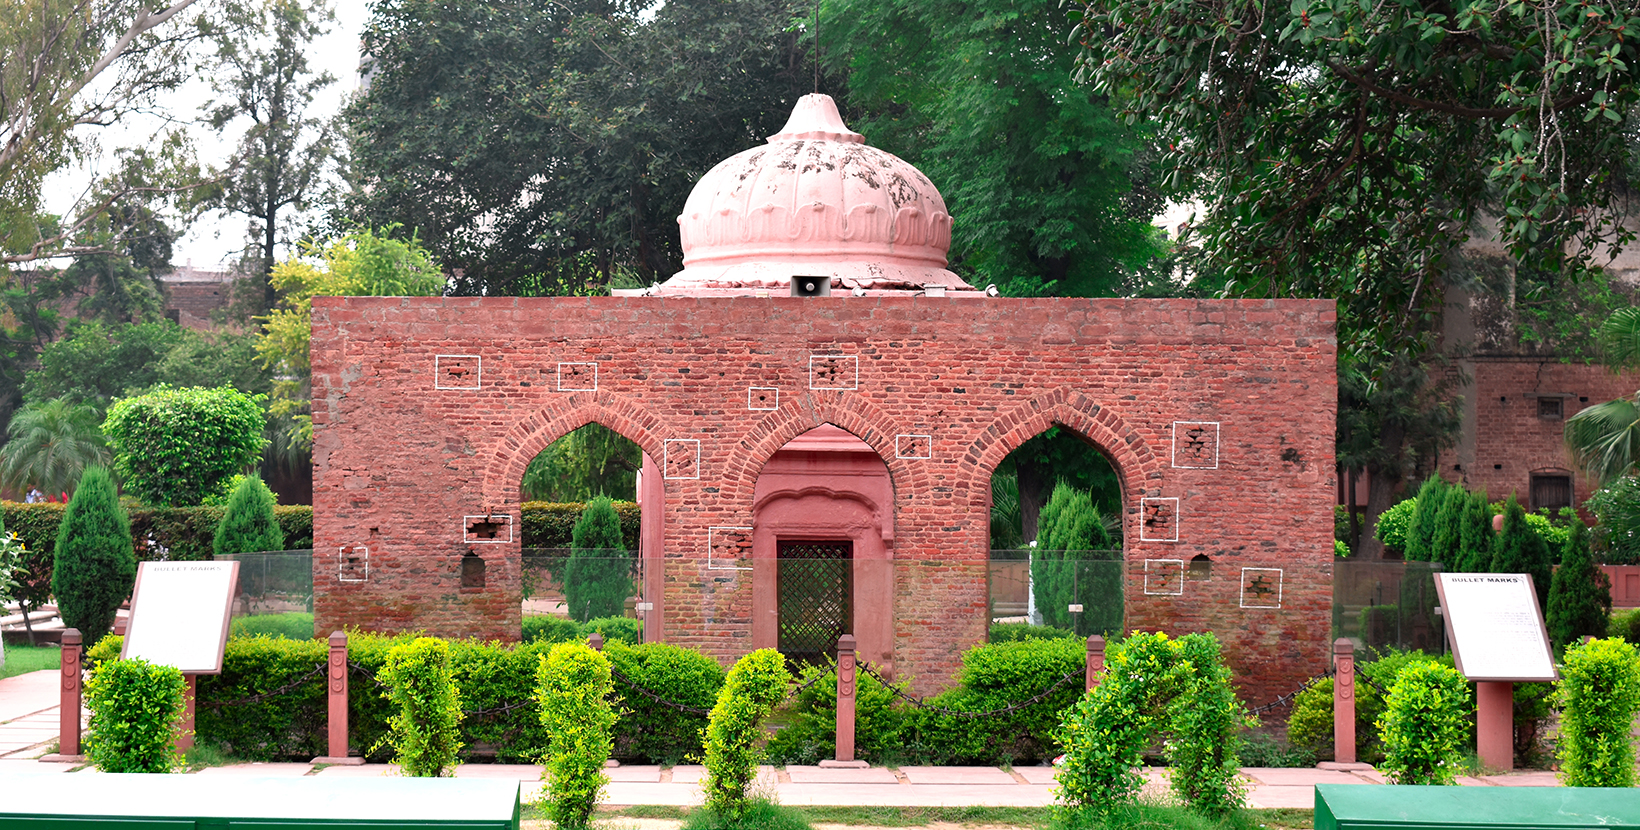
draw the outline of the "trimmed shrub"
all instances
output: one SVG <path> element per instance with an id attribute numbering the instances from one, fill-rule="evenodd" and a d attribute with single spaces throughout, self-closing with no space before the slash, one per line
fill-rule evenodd
<path id="1" fill-rule="evenodd" d="M 1599 637 L 1605 635 L 1612 602 L 1609 577 L 1594 563 L 1585 526 L 1579 520 L 1572 527 L 1561 558 L 1561 564 L 1553 573 L 1546 612 L 1547 627 L 1551 641 L 1558 651 L 1586 635 Z"/>
<path id="2" fill-rule="evenodd" d="M 1494 573 L 1522 573 L 1531 575 L 1540 608 L 1545 608 L 1552 575 L 1553 561 L 1547 545 L 1541 535 L 1528 524 L 1526 512 L 1512 494 L 1504 506 L 1504 524 L 1495 541 L 1493 559 L 1487 571 Z"/>
<path id="3" fill-rule="evenodd" d="M 1462 518 L 1460 537 L 1460 553 L 1453 570 L 1469 573 L 1484 571 L 1491 563 L 1495 532 L 1493 528 L 1493 516 L 1484 491 L 1468 494 Z"/>
<path id="4" fill-rule="evenodd" d="M 448 644 L 438 638 L 422 637 L 391 648 L 377 678 L 388 686 L 384 694 L 399 710 L 390 720 L 389 744 L 395 749 L 394 760 L 408 777 L 452 777 L 462 744 L 459 738 L 459 727 L 462 717 L 458 691 L 451 673 Z"/>
<path id="5" fill-rule="evenodd" d="M 583 503 L 560 503 L 531 501 L 520 504 L 520 517 L 522 546 L 526 548 L 570 548 L 573 543 L 573 530 L 587 506 Z M 620 519 L 622 534 L 622 547 L 628 550 L 638 550 L 641 521 L 641 507 L 633 502 L 613 501 L 612 505 Z"/>
<path id="6" fill-rule="evenodd" d="M 1417 506 L 1417 498 L 1402 500 L 1382 512 L 1378 517 L 1374 526 L 1373 533 L 1388 549 L 1404 553 L 1407 530 Z"/>
<path id="7" fill-rule="evenodd" d="M 704 761 L 707 775 L 702 785 L 705 795 L 703 807 L 725 821 L 738 822 L 749 807 L 748 788 L 754 778 L 761 753 L 758 748 L 762 721 L 784 697 L 790 680 L 783 655 L 772 649 L 758 649 L 741 658 L 729 672 L 710 715 L 706 733 Z"/>
<path id="8" fill-rule="evenodd" d="M 1334 723 L 1333 713 L 1334 679 L 1328 678 L 1319 681 L 1299 693 L 1294 699 L 1286 725 L 1287 744 L 1322 760 L 1336 759 Z M 1358 679 L 1356 685 L 1356 702 L 1359 709 L 1365 691 L 1363 683 Z M 1361 743 L 1358 724 L 1357 743 Z"/>
<path id="9" fill-rule="evenodd" d="M 119 503 L 113 482 L 107 471 L 99 466 L 86 469 L 69 502 L 56 538 L 52 588 L 65 625 L 80 630 L 86 642 L 95 642 L 111 629 L 119 606 L 129 597 L 135 584 L 136 570 L 128 518 Z"/>
<path id="10" fill-rule="evenodd" d="M 580 635 L 584 637 L 596 632 L 604 638 L 606 643 L 619 641 L 634 645 L 642 641 L 642 624 L 640 620 L 619 616 L 605 616 L 588 620 L 580 625 Z"/>
<path id="11" fill-rule="evenodd" d="M 1635 754 L 1631 732 L 1636 713 L 1640 711 L 1640 657 L 1633 646 L 1615 638 L 1572 645 L 1566 652 L 1557 698 L 1562 708 L 1557 756 L 1564 784 L 1576 787 L 1634 787 Z"/>
<path id="12" fill-rule="evenodd" d="M 540 720 L 549 737 L 542 776 L 547 780 L 547 813 L 558 828 L 585 828 L 609 777 L 602 770 L 612 751 L 611 730 L 617 715 L 606 698 L 613 690 L 610 663 L 603 655 L 581 643 L 559 643 L 540 659 L 536 677 L 535 699 L 540 708 Z"/>
<path id="13" fill-rule="evenodd" d="M 1357 757 L 1366 763 L 1379 763 L 1384 755 L 1377 722 L 1383 712 L 1384 699 L 1368 679 L 1387 689 L 1393 684 L 1401 669 L 1412 663 L 1430 661 L 1451 667 L 1451 655 L 1432 657 L 1416 650 L 1387 649 L 1372 659 L 1356 663 L 1357 678 L 1355 693 Z M 1333 732 L 1333 680 L 1329 678 L 1318 682 L 1298 695 L 1289 714 L 1287 733 L 1289 743 L 1325 759 L 1334 757 Z M 1517 689 L 1534 684 L 1516 684 Z"/>
<path id="14" fill-rule="evenodd" d="M 146 504 L 157 506 L 198 505 L 207 496 L 220 490 L 225 480 L 257 462 L 266 443 L 262 435 L 266 419 L 260 404 L 261 396 L 250 396 L 231 388 L 174 388 L 162 385 L 148 394 L 116 400 L 110 407 L 103 428 L 114 454 L 115 464 L 128 491 Z"/>
<path id="15" fill-rule="evenodd" d="M 1056 774 L 1059 798 L 1069 807 L 1104 815 L 1135 800 L 1144 780 L 1136 770 L 1142 765 L 1142 752 L 1160 734 L 1166 734 L 1165 747 L 1173 790 L 1195 810 L 1219 817 L 1242 805 L 1246 788 L 1237 777 L 1239 733 L 1249 720 L 1229 685 L 1229 672 L 1222 664 L 1217 640 L 1210 634 L 1193 634 L 1174 640 L 1161 633 L 1136 632 L 1110 650 L 1105 677 L 1066 713 L 1059 737 L 1066 754 Z"/>
<path id="16" fill-rule="evenodd" d="M 990 712 L 1021 703 L 1052 688 L 1053 692 L 1038 702 L 1007 714 L 979 718 L 959 717 L 928 709 L 917 709 L 906 714 L 907 740 L 906 751 L 925 763 L 959 764 L 1034 763 L 1058 754 L 1056 738 L 1061 712 L 1075 702 L 1085 685 L 1074 678 L 1064 683 L 1066 676 L 1078 674 L 1086 665 L 1086 650 L 1079 639 L 1043 639 L 977 646 L 964 653 L 956 687 L 941 693 L 928 701 L 936 707 L 962 712 Z"/>
<path id="17" fill-rule="evenodd" d="M 1438 515 L 1446 500 L 1447 491 L 1451 486 L 1437 476 L 1424 481 L 1415 498 L 1415 506 L 1407 526 L 1403 551 L 1406 561 L 1430 561 Z"/>
<path id="18" fill-rule="evenodd" d="M 162 553 L 167 560 L 207 560 L 211 558 L 215 533 L 225 508 L 203 506 L 176 508 L 136 508 L 127 510 L 138 562 L 157 559 Z M 17 533 L 36 558 L 43 590 L 41 601 L 49 597 L 51 563 L 56 538 L 66 506 L 59 503 L 34 503 L 0 502 L 7 526 Z M 310 549 L 312 545 L 312 508 L 308 505 L 275 505 L 274 514 L 280 526 L 288 549 Z"/>
<path id="19" fill-rule="evenodd" d="M 994 644 L 1041 639 L 1077 639 L 1078 635 L 1069 629 L 1026 623 L 993 623 L 989 630 L 989 643 Z"/>
<path id="20" fill-rule="evenodd" d="M 230 495 L 222 519 L 217 526 L 213 542 L 213 554 L 217 555 L 284 550 L 284 535 L 274 514 L 275 498 L 264 482 L 258 476 L 247 476 L 240 479 Z"/>
<path id="21" fill-rule="evenodd" d="M 1432 662 L 1412 662 L 1402 669 L 1389 689 L 1384 712 L 1378 723 L 1385 750 L 1385 760 L 1379 767 L 1392 782 L 1400 784 L 1448 785 L 1454 782 L 1458 771 L 1469 718 L 1474 708 L 1467 682 L 1455 669 Z"/>
<path id="22" fill-rule="evenodd" d="M 702 735 L 709 716 L 681 710 L 654 698 L 708 712 L 715 703 L 725 681 L 725 671 L 715 660 L 699 652 L 663 643 L 631 644 L 611 639 L 603 648 L 616 676 L 614 689 L 620 697 L 622 713 L 615 732 L 615 754 L 624 759 L 636 759 L 651 763 L 676 764 L 703 753 Z"/>
<path id="23" fill-rule="evenodd" d="M 180 759 L 174 746 L 179 735 L 186 683 L 182 673 L 174 667 L 154 665 L 139 659 L 106 661 L 98 665 L 85 684 L 86 705 L 90 713 L 89 727 L 84 742 L 84 752 L 100 771 L 112 773 L 167 773 L 176 768 Z"/>
<path id="24" fill-rule="evenodd" d="M 572 620 L 554 616 L 539 615 L 522 617 L 522 641 L 528 643 L 540 642 L 549 644 L 574 640 L 581 636 L 581 626 Z"/>
<path id="25" fill-rule="evenodd" d="M 601 617 L 615 617 L 622 614 L 625 600 L 631 593 L 630 562 L 622 543 L 620 522 L 609 498 L 599 497 L 591 500 L 574 528 L 572 553 L 565 567 L 564 588 L 567 608 L 571 618 L 582 622 Z"/>
<path id="26" fill-rule="evenodd" d="M 1614 611 L 1610 616 L 1605 636 L 1622 639 L 1632 644 L 1640 644 L 1640 609 L 1632 609 L 1623 611 Z"/>
<path id="27" fill-rule="evenodd" d="M 837 683 L 835 677 L 804 688 L 784 709 L 790 721 L 769 740 L 768 753 L 770 763 L 811 765 L 836 756 L 836 731 Z M 870 674 L 857 673 L 855 687 L 855 754 L 858 759 L 876 763 L 903 756 L 901 741 L 905 718 L 904 710 L 896 705 L 896 695 Z M 806 682 L 835 668 L 831 666 L 811 666 L 804 670 L 801 680 Z M 904 692 L 904 683 L 896 685 Z"/>

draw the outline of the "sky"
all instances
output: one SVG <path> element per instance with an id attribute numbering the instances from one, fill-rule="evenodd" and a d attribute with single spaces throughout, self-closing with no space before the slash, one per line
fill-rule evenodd
<path id="1" fill-rule="evenodd" d="M 338 80 L 318 94 L 310 112 L 318 118 L 336 113 L 358 85 L 359 36 L 368 18 L 368 4 L 362 0 L 331 0 L 337 17 L 329 32 L 308 45 L 309 67 L 316 72 L 328 71 Z M 210 270 L 223 269 L 237 259 L 247 240 L 248 219 L 218 212 L 199 217 L 174 247 L 172 264 Z M 47 209 L 65 214 L 94 177 L 99 165 L 93 164 L 59 172 L 46 183 Z M 245 127 L 243 123 L 230 125 L 226 138 L 204 124 L 189 129 L 203 163 L 220 165 L 231 153 L 235 140 Z M 198 119 L 202 108 L 212 97 L 206 82 L 200 79 L 176 90 L 159 103 L 177 119 Z M 142 145 L 162 123 L 156 118 L 136 118 L 112 128 L 97 140 L 105 148 Z"/>

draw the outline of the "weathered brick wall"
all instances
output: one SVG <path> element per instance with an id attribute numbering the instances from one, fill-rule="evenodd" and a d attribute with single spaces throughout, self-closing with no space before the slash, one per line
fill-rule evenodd
<path id="1" fill-rule="evenodd" d="M 894 482 L 895 670 L 925 691 L 948 683 L 964 649 L 985 639 L 989 475 L 1012 449 L 1056 423 L 1081 433 L 1108 453 L 1124 482 L 1128 628 L 1218 632 L 1249 700 L 1261 703 L 1325 667 L 1329 652 L 1335 379 L 1334 311 L 1331 301 L 1035 300 L 920 298 L 796 299 L 518 298 L 321 298 L 314 302 L 312 348 L 315 437 L 315 607 L 318 627 L 421 628 L 437 634 L 512 638 L 518 633 L 517 540 L 479 543 L 465 538 L 463 515 L 516 515 L 519 481 L 527 461 L 554 439 L 595 420 L 636 441 L 665 470 L 664 557 L 651 563 L 653 618 L 667 640 L 732 659 L 750 644 L 751 572 L 705 568 L 710 528 L 750 526 L 754 487 L 762 464 L 790 439 L 825 422 L 850 430 L 882 455 Z M 368 581 L 341 583 L 337 555 L 342 546 L 369 547 Z M 486 587 L 460 589 L 460 559 L 471 550 L 486 560 Z M 779 389 L 778 409 L 757 411 L 747 404 L 750 386 Z M 1212 560 L 1207 579 L 1184 579 L 1185 566 L 1199 554 Z"/>

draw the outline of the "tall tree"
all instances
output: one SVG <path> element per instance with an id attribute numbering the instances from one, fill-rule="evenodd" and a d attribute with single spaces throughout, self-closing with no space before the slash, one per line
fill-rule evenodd
<path id="1" fill-rule="evenodd" d="M 386 0 L 375 5 L 363 42 L 371 63 L 369 91 L 350 108 L 352 169 L 357 179 L 353 217 L 369 223 L 400 222 L 414 230 L 443 264 L 462 273 L 458 293 L 555 293 L 599 290 L 616 276 L 645 285 L 682 269 L 676 219 L 696 180 L 716 163 L 777 133 L 798 96 L 811 90 L 811 72 L 790 24 L 799 7 L 788 0 L 681 0 L 659 4 L 622 0 L 573 0 L 540 4 L 501 2 L 446 3 L 435 0 Z"/>
<path id="2" fill-rule="evenodd" d="M 533 501 L 586 502 L 596 496 L 627 499 L 636 493 L 636 474 L 642 464 L 642 453 L 638 445 L 606 427 L 593 422 L 571 432 L 541 451 L 526 468 L 521 484 L 524 499 Z"/>
<path id="3" fill-rule="evenodd" d="M 257 271 L 264 278 L 258 311 L 272 307 L 277 296 L 270 278 L 279 245 L 291 242 L 290 224 L 297 214 L 307 209 L 336 153 L 337 141 L 328 123 L 308 113 L 315 94 L 336 80 L 329 72 L 311 72 L 306 55 L 311 42 L 324 32 L 333 15 L 326 0 L 256 0 L 235 10 L 209 29 L 218 46 L 208 66 L 212 85 L 219 98 L 207 110 L 207 122 L 221 132 L 246 121 L 250 122 L 239 140 L 236 161 L 222 182 L 219 194 L 221 208 L 248 218 Z"/>
<path id="4" fill-rule="evenodd" d="M 1485 571 L 1491 561 L 1494 536 L 1493 515 L 1484 490 L 1467 494 L 1468 501 L 1464 511 L 1460 536 L 1460 557 L 1454 570 L 1469 573 Z"/>
<path id="5" fill-rule="evenodd" d="M 914 0 L 826 0 L 821 9 L 821 44 L 832 67 L 847 71 L 847 101 L 857 115 L 850 125 L 873 143 L 911 161 L 939 187 L 953 216 L 952 266 L 978 285 L 994 283 L 1009 296 L 1121 296 L 1131 275 L 1164 252 L 1159 232 L 1149 224 L 1163 204 L 1148 175 L 1149 148 L 1143 131 L 1124 125 L 1099 93 L 1069 84 L 1076 54 L 1066 47 L 1059 0 L 957 0 L 935 3 Z"/>

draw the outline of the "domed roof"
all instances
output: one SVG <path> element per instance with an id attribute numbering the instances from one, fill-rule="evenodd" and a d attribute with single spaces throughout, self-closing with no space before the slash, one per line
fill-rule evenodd
<path id="1" fill-rule="evenodd" d="M 815 93 L 801 97 L 785 127 L 764 146 L 743 151 L 718 164 L 696 184 L 679 219 L 685 268 L 652 293 L 697 295 L 744 294 L 760 289 L 787 290 L 793 276 L 829 276 L 834 289 L 900 293 L 919 291 L 930 285 L 969 291 L 974 289 L 946 268 L 952 222 L 937 188 L 913 166 L 891 154 L 866 145 L 863 136 L 846 128 L 831 97 Z"/>

